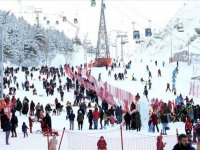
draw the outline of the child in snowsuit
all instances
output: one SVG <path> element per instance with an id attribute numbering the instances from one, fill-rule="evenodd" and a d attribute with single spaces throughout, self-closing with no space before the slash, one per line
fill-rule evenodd
<path id="1" fill-rule="evenodd" d="M 24 139 L 26 135 L 28 137 L 27 129 L 29 128 L 27 126 L 24 121 L 22 127 L 22 131 L 24 134 Z"/>

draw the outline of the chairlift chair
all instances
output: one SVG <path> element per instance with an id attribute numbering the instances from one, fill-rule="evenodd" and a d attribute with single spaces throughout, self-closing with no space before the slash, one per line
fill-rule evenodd
<path id="1" fill-rule="evenodd" d="M 179 32 L 184 32 L 184 27 L 182 23 L 178 23 L 177 26 L 178 33 Z"/>
<path id="2" fill-rule="evenodd" d="M 56 25 L 59 25 L 59 21 L 56 21 Z"/>
<path id="3" fill-rule="evenodd" d="M 157 33 L 154 33 L 153 36 L 153 38 L 160 39 L 161 39 L 161 35 Z"/>
<path id="4" fill-rule="evenodd" d="M 76 18 L 74 18 L 74 24 L 77 24 L 78 23 L 78 19 Z"/>
<path id="5" fill-rule="evenodd" d="M 51 24 L 50 23 L 49 19 L 47 22 L 47 25 Z"/>
<path id="6" fill-rule="evenodd" d="M 134 40 L 139 39 L 140 39 L 140 32 L 138 30 L 134 30 L 136 31 L 133 31 L 133 39 L 136 39 Z"/>
<path id="7" fill-rule="evenodd" d="M 96 1 L 95 0 L 91 0 L 91 7 L 95 7 L 96 5 Z"/>
<path id="8" fill-rule="evenodd" d="M 63 18 L 63 22 L 66 22 L 67 20 L 65 16 Z"/>
<path id="9" fill-rule="evenodd" d="M 152 35 L 151 28 L 146 28 L 145 31 L 145 37 L 151 37 Z"/>

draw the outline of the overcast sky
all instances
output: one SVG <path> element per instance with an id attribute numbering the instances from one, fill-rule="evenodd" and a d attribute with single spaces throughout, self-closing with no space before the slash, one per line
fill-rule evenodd
<path id="1" fill-rule="evenodd" d="M 88 37 L 93 41 L 91 42 L 95 44 L 97 40 L 98 27 L 100 14 L 100 0 L 96 0 L 97 2 L 96 7 L 91 7 L 91 0 L 0 0 L 0 9 L 10 10 L 18 15 L 24 15 L 27 20 L 33 24 L 35 21 L 35 16 L 32 12 L 33 12 L 34 8 L 41 8 L 43 12 L 40 17 L 46 16 L 50 21 L 52 26 L 61 30 L 66 30 L 64 31 L 72 37 L 75 33 L 76 29 L 66 23 L 62 23 L 58 26 L 55 26 L 55 21 L 59 20 L 61 23 L 61 18 L 57 15 L 52 14 L 58 14 L 66 16 L 69 21 L 73 23 L 73 19 L 77 18 L 79 22 L 78 25 L 80 28 L 80 36 L 83 37 L 88 31 Z M 110 30 L 122 30 L 127 32 L 131 41 L 133 28 L 132 22 L 136 22 L 135 29 L 139 29 L 142 34 L 145 28 L 149 26 L 148 20 L 152 21 L 151 25 L 152 29 L 161 30 L 166 24 L 174 15 L 178 10 L 187 0 L 105 0 L 106 5 L 105 16 L 106 14 L 107 31 L 110 35 Z M 42 24 L 46 23 L 41 19 Z M 19 14 L 20 10 L 23 13 Z"/>

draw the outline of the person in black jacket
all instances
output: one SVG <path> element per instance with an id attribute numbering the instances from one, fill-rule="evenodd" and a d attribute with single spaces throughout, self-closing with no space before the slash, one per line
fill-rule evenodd
<path id="1" fill-rule="evenodd" d="M 116 109 L 115 113 L 116 115 L 117 120 L 117 124 L 120 124 L 122 121 L 122 117 L 123 113 L 122 110 L 122 106 L 117 106 Z"/>
<path id="2" fill-rule="evenodd" d="M 126 124 L 126 130 L 130 130 L 131 129 L 130 126 L 131 116 L 129 112 L 126 112 L 125 117 L 124 115 L 124 119 Z"/>
<path id="3" fill-rule="evenodd" d="M 5 130 L 5 123 L 7 116 L 4 111 L 4 109 L 2 109 L 0 114 L 2 114 L 0 116 L 1 128 L 4 132 Z"/>
<path id="4" fill-rule="evenodd" d="M 162 131 L 162 135 L 167 135 L 166 130 L 168 122 L 167 117 L 167 116 L 168 115 L 165 114 L 161 115 Z"/>
<path id="5" fill-rule="evenodd" d="M 30 106 L 30 111 L 31 115 L 34 115 L 35 105 L 35 104 L 32 100 Z"/>
<path id="6" fill-rule="evenodd" d="M 63 90 L 60 91 L 61 101 L 63 101 L 64 94 Z"/>
<path id="7" fill-rule="evenodd" d="M 100 108 L 99 114 L 100 116 L 99 115 L 100 119 L 100 123 L 101 127 L 100 129 L 103 129 L 103 125 L 102 124 L 104 113 L 103 109 Z"/>
<path id="8" fill-rule="evenodd" d="M 93 129 L 92 128 L 93 114 L 91 109 L 90 109 L 87 115 L 89 124 L 89 130 Z"/>
<path id="9" fill-rule="evenodd" d="M 16 129 L 18 125 L 18 118 L 14 115 L 16 114 L 12 114 L 12 117 L 10 123 L 11 121 L 11 128 L 12 136 L 10 137 L 15 137 L 13 136 L 17 137 Z"/>
<path id="10" fill-rule="evenodd" d="M 74 125 L 75 113 L 74 115 L 73 110 L 71 110 L 69 115 L 68 116 L 70 124 L 70 130 L 74 130 Z"/>
<path id="11" fill-rule="evenodd" d="M 196 149 L 189 144 L 188 143 L 188 139 L 187 135 L 183 134 L 180 134 L 178 137 L 178 143 L 174 146 L 173 150 L 194 150 Z"/>
<path id="12" fill-rule="evenodd" d="M 47 125 L 50 130 L 52 129 L 51 118 L 48 113 L 47 113 L 45 117 L 43 119 L 44 123 Z"/>
<path id="13" fill-rule="evenodd" d="M 22 103 L 19 98 L 18 98 L 16 102 L 16 110 L 19 111 L 19 112 L 21 116 L 22 107 Z"/>

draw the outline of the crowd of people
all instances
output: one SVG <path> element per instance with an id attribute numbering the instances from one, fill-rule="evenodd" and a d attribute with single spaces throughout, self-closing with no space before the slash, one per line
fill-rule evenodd
<path id="1" fill-rule="evenodd" d="M 33 123 L 37 121 L 41 123 L 41 131 L 44 132 L 47 128 L 52 130 L 52 124 L 51 115 L 60 115 L 64 110 L 66 113 L 66 120 L 69 120 L 69 130 L 74 130 L 75 120 L 77 121 L 78 126 L 78 130 L 82 130 L 84 125 L 84 120 L 88 120 L 88 129 L 93 130 L 106 129 L 108 125 L 114 126 L 117 124 L 125 124 L 127 130 L 133 130 L 140 131 L 142 125 L 139 107 L 137 103 L 140 99 L 139 92 L 135 97 L 135 101 L 129 107 L 129 111 L 126 112 L 122 106 L 115 105 L 111 106 L 104 100 L 99 101 L 99 97 L 95 91 L 85 87 L 77 80 L 73 77 L 66 76 L 64 67 L 60 66 L 59 68 L 43 66 L 40 68 L 31 67 L 33 68 L 24 67 L 20 68 L 7 67 L 4 71 L 3 86 L 5 89 L 9 89 L 8 95 L 4 95 L 4 99 L 6 103 L 12 103 L 11 119 L 8 117 L 2 108 L 1 113 L 1 128 L 6 134 L 6 144 L 9 144 L 9 135 L 11 130 L 12 136 L 10 137 L 17 137 L 16 129 L 18 126 L 18 119 L 16 115 L 16 111 L 20 114 L 28 116 L 29 126 L 27 126 L 25 122 L 22 125 L 22 131 L 25 137 L 29 137 L 27 132 L 28 128 L 32 134 Z M 200 117 L 200 109 L 199 105 L 194 105 L 193 99 L 186 98 L 184 99 L 181 94 L 176 98 L 175 102 L 169 101 L 168 104 L 156 99 L 152 99 L 152 111 L 150 112 L 149 123 L 149 132 L 155 132 L 155 127 L 158 133 L 160 131 L 157 124 L 162 123 L 162 134 L 166 136 L 167 132 L 170 128 L 168 123 L 173 122 L 181 121 L 185 123 L 185 129 L 186 135 L 191 135 L 193 128 L 198 125 L 198 120 Z M 22 101 L 15 96 L 19 89 L 25 92 L 32 90 L 34 96 L 38 94 L 35 85 L 34 87 L 33 78 L 38 70 L 40 75 L 37 78 L 46 93 L 46 97 L 54 96 L 56 91 L 61 96 L 54 99 L 54 104 L 46 103 L 45 108 L 40 102 L 36 103 L 25 96 Z M 144 81 L 142 76 L 141 82 L 145 82 L 144 89 L 144 94 L 149 101 L 148 93 L 152 85 L 152 74 L 147 64 L 146 68 L 149 77 L 147 81 Z M 73 90 L 74 96 L 74 101 L 67 101 L 66 106 L 62 105 L 65 98 L 65 93 Z M 124 75 L 127 75 L 128 70 L 126 67 L 123 73 L 114 74 L 115 80 L 124 80 Z M 19 86 L 17 75 L 20 69 L 25 74 L 25 81 L 21 82 L 21 86 Z M 108 71 L 108 76 L 111 76 L 111 72 L 117 67 L 121 66 L 116 63 L 110 67 L 106 66 L 106 70 Z M 74 72 L 88 82 L 94 84 L 88 79 L 75 71 L 74 67 L 70 67 Z M 97 145 L 98 147 L 102 147 L 103 143 L 106 145 L 104 140 L 101 136 L 101 138 Z M 158 69 L 158 77 L 161 77 L 161 69 Z M 168 83 L 166 92 L 171 89 Z M 74 107 L 79 107 L 79 108 L 76 114 Z M 99 74 L 99 80 L 101 80 L 101 74 Z M 127 63 L 130 67 L 131 62 Z M 163 62 L 163 67 L 166 65 Z M 66 79 L 63 82 L 62 78 Z M 195 137 L 193 142 L 196 142 Z M 157 60 L 155 64 L 157 67 Z M 57 143 L 55 138 L 54 142 Z M 30 85 L 31 81 L 33 85 Z M 135 80 L 134 75 L 133 78 Z"/>

